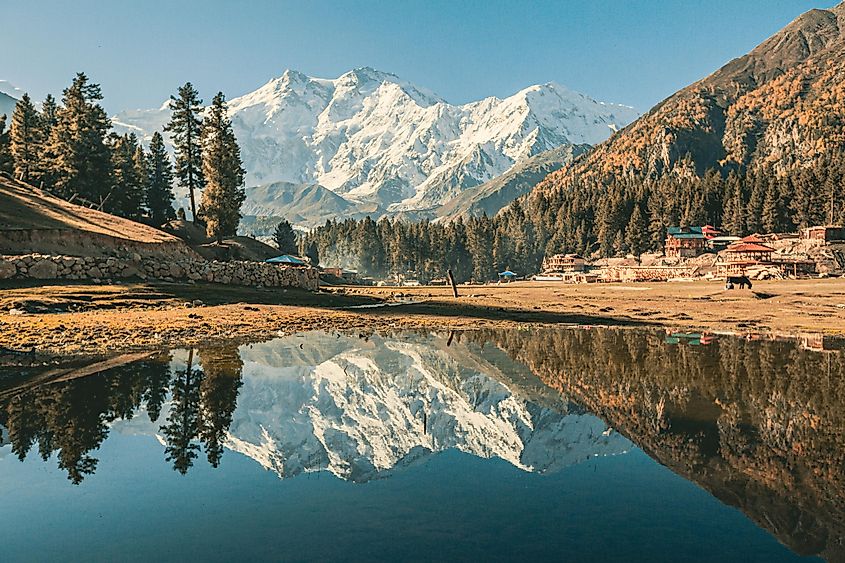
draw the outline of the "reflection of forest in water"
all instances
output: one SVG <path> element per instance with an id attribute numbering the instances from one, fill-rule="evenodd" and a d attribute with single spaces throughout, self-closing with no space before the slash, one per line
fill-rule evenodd
<path id="1" fill-rule="evenodd" d="M 202 450 L 211 466 L 218 467 L 223 451 L 223 442 L 232 419 L 241 382 L 242 361 L 235 346 L 227 348 L 203 349 L 188 352 L 186 363 L 172 370 L 171 355 L 166 355 L 117 367 L 92 376 L 38 386 L 0 400 L 0 425 L 5 426 L 13 453 L 22 461 L 34 448 L 45 462 L 57 451 L 58 464 L 76 484 L 95 472 L 98 461 L 91 453 L 108 437 L 110 423 L 119 420 L 129 420 L 136 416 L 148 416 L 152 423 L 161 422 L 160 432 L 166 443 L 165 450 L 166 458 L 182 475 L 188 471 Z M 163 406 L 170 399 L 170 408 L 167 418 L 160 421 Z"/>
<path id="2" fill-rule="evenodd" d="M 706 346 L 668 345 L 661 334 L 618 329 L 476 331 L 457 335 L 456 342 L 492 343 L 526 366 L 548 386 L 605 420 L 655 459 L 743 512 L 799 554 L 820 554 L 831 560 L 845 560 L 845 352 L 812 352 L 791 341 L 749 341 L 724 337 Z M 13 453 L 23 460 L 32 451 L 47 460 L 57 452 L 59 466 L 75 484 L 96 470 L 97 460 L 93 453 L 107 437 L 110 423 L 145 415 L 156 425 L 165 443 L 164 458 L 184 475 L 202 454 L 215 468 L 220 462 L 242 382 L 242 361 L 236 346 L 187 352 L 175 363 L 169 354 L 112 369 L 97 375 L 34 387 L 0 399 L 0 424 L 6 428 Z"/>
<path id="3" fill-rule="evenodd" d="M 468 334 L 469 338 L 495 343 L 515 359 L 525 363 L 543 382 L 602 418 L 654 458 L 677 473 L 707 489 L 725 503 L 736 506 L 799 554 L 819 554 L 831 560 L 845 560 L 845 353 L 806 350 L 793 341 L 753 341 L 723 337 L 706 346 L 668 345 L 660 334 L 623 330 L 491 331 Z"/>

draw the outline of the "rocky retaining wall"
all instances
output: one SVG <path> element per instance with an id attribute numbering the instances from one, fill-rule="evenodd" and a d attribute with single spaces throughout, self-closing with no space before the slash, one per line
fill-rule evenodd
<path id="1" fill-rule="evenodd" d="M 149 279 L 167 281 L 198 281 L 234 285 L 260 287 L 292 287 L 314 290 L 318 289 L 318 271 L 312 268 L 297 268 L 259 262 L 233 261 L 227 262 L 207 261 L 199 259 L 187 259 L 167 261 L 145 259 L 137 254 L 128 259 L 112 257 L 81 257 L 54 255 L 28 254 L 24 255 L 0 255 L 0 279 L 40 279 L 89 280 L 97 283 L 110 280 L 135 278 L 144 280 Z"/>

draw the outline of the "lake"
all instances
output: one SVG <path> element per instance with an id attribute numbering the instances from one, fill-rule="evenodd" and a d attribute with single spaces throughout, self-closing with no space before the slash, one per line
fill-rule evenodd
<path id="1" fill-rule="evenodd" d="M 817 558 L 845 560 L 845 355 L 840 342 L 813 336 L 798 340 L 753 340 L 722 336 L 602 328 L 365 334 L 305 333 L 259 343 L 156 352 L 110 368 L 71 358 L 57 366 L 28 365 L 25 358 L 4 358 L 0 373 L 0 536 L 4 561 L 223 560 L 318 560 L 781 561 Z"/>

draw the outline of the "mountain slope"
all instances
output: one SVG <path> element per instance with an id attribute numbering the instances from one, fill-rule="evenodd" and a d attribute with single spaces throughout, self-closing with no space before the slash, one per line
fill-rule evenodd
<path id="1" fill-rule="evenodd" d="M 388 213 L 433 210 L 464 190 L 485 183 L 511 168 L 514 164 L 539 153 L 566 144 L 596 144 L 635 118 L 637 113 L 629 107 L 601 103 L 556 84 L 532 86 L 504 99 L 490 98 L 463 105 L 451 105 L 439 97 L 387 73 L 361 67 L 334 79 L 313 78 L 290 70 L 255 91 L 230 101 L 230 115 L 242 150 L 249 186 L 283 182 L 295 185 L 319 184 L 352 203 L 371 204 Z M 116 129 L 147 137 L 167 120 L 169 111 L 166 104 L 159 109 L 123 112 L 112 118 Z"/>
<path id="2" fill-rule="evenodd" d="M 438 208 L 435 213 L 436 217 L 443 221 L 448 221 L 461 216 L 465 217 L 480 216 L 484 214 L 491 216 L 517 198 L 527 193 L 550 173 L 558 170 L 589 150 L 590 145 L 563 145 L 563 146 L 541 153 L 518 163 L 502 175 L 476 187 L 467 189 Z"/>
<path id="3" fill-rule="evenodd" d="M 754 168 L 769 165 L 781 170 L 810 163 L 830 148 L 845 144 L 845 41 L 845 3 L 833 9 L 808 11 L 743 57 L 737 58 L 709 76 L 679 91 L 594 150 L 589 156 L 551 175 L 538 187 L 539 191 L 563 189 L 579 180 L 591 179 L 596 182 L 608 177 L 620 178 L 633 176 L 656 177 L 671 174 L 680 176 L 699 175 L 712 168 L 733 169 L 740 167 Z"/>

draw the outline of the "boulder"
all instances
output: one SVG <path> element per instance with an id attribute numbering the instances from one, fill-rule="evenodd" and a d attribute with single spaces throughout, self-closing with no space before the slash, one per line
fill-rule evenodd
<path id="1" fill-rule="evenodd" d="M 34 263 L 28 270 L 28 274 L 31 278 L 40 279 L 54 279 L 57 277 L 58 267 L 56 263 L 50 260 L 43 260 Z"/>
<path id="2" fill-rule="evenodd" d="M 7 279 L 13 277 L 16 273 L 16 268 L 14 264 L 10 262 L 6 261 L 0 261 L 0 279 Z"/>

